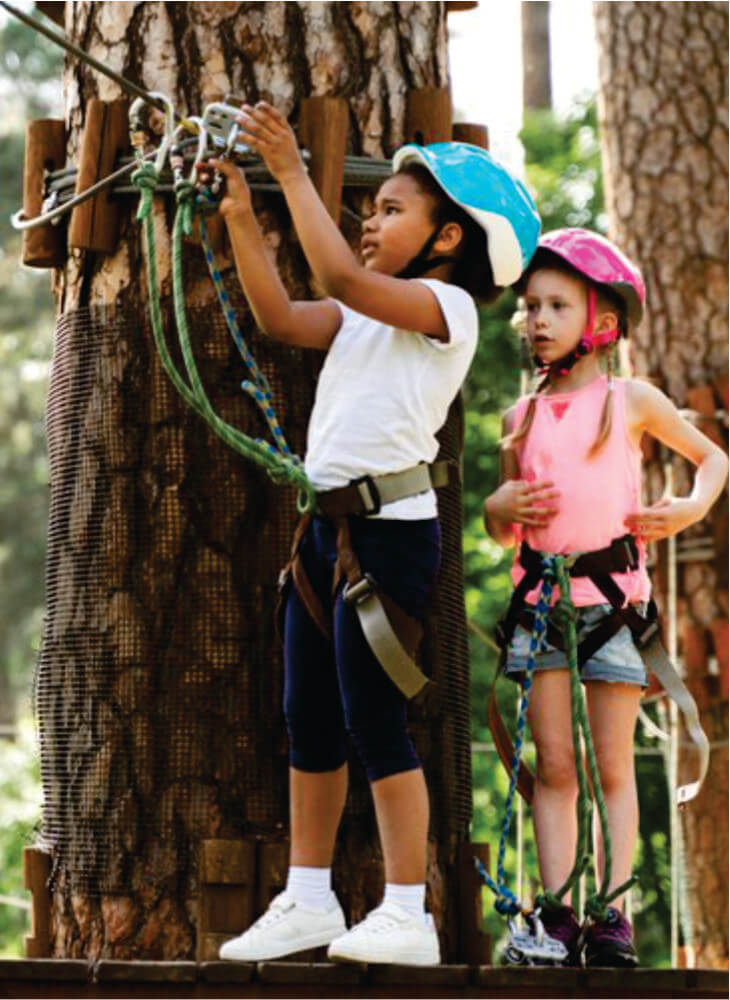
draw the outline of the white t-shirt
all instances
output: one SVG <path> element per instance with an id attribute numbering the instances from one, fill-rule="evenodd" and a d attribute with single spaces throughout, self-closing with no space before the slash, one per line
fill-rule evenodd
<path id="1" fill-rule="evenodd" d="M 433 462 L 439 449 L 436 434 L 445 422 L 449 407 L 466 376 L 478 343 L 478 315 L 474 301 L 464 289 L 433 279 L 419 279 L 431 289 L 438 301 L 449 331 L 448 342 L 389 326 L 354 311 L 338 301 L 343 318 L 320 373 L 313 410 L 309 422 L 305 467 L 307 475 L 317 490 L 336 489 L 365 474 L 376 476 L 405 470 L 421 462 Z M 437 516 L 435 492 L 431 490 L 384 506 L 378 516 L 389 519 L 417 520 Z"/>

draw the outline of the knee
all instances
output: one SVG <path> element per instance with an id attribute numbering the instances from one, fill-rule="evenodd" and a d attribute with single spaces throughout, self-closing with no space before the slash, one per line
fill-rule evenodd
<path id="1" fill-rule="evenodd" d="M 628 788 L 633 787 L 634 779 L 633 754 L 629 757 L 612 747 L 596 747 L 596 759 L 602 792 L 608 796 L 622 793 Z"/>
<path id="2" fill-rule="evenodd" d="M 370 782 L 418 767 L 420 763 L 407 730 L 405 719 L 398 721 L 392 720 L 390 725 L 383 724 L 383 720 L 374 722 L 370 720 L 359 723 L 348 722 L 348 731 L 358 756 L 364 767 Z"/>
<path id="3" fill-rule="evenodd" d="M 329 715 L 312 710 L 312 706 L 304 705 L 295 698 L 289 697 L 284 700 L 284 712 L 288 734 L 290 763 L 298 769 L 310 772 L 322 772 L 335 770 L 347 760 L 346 739 L 341 714 L 333 712 Z"/>
<path id="4" fill-rule="evenodd" d="M 554 744 L 538 746 L 536 776 L 537 782 L 545 788 L 567 794 L 577 794 L 578 785 L 575 761 L 572 745 Z"/>

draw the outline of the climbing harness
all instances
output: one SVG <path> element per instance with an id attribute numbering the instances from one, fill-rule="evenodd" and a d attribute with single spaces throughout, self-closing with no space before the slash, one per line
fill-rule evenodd
<path id="1" fill-rule="evenodd" d="M 626 601 L 626 596 L 610 575 L 635 570 L 639 566 L 636 541 L 630 534 L 612 541 L 608 547 L 577 556 L 569 572 L 571 577 L 586 577 L 602 592 L 612 609 L 579 644 L 577 652 L 580 667 L 624 626 L 628 627 L 648 672 L 655 675 L 668 695 L 675 701 L 684 716 L 686 727 L 699 753 L 699 771 L 697 779 L 679 787 L 676 794 L 678 805 L 684 805 L 697 795 L 705 778 L 709 764 L 709 743 L 700 723 L 697 705 L 669 658 L 662 644 L 656 605 L 651 600 L 644 615 Z M 507 649 L 518 623 L 529 631 L 533 623 L 533 612 L 525 602 L 526 595 L 539 583 L 541 574 L 541 555 L 523 541 L 519 559 L 525 574 L 513 592 L 507 612 L 495 629 L 498 644 L 503 651 Z M 502 760 L 511 760 L 511 744 L 497 711 L 495 685 L 492 685 L 488 710 L 490 725 L 494 722 L 495 743 Z M 548 621 L 547 640 L 554 648 L 567 649 L 560 630 Z M 530 802 L 532 776 L 523 776 L 523 787 L 530 792 L 524 796 Z"/>
<path id="2" fill-rule="evenodd" d="M 614 540 L 608 547 L 588 553 L 558 556 L 536 551 L 523 541 L 519 561 L 525 572 L 495 633 L 504 656 L 518 623 L 531 632 L 528 658 L 525 667 L 514 748 L 498 713 L 494 681 L 490 698 L 488 714 L 498 753 L 511 775 L 498 852 L 497 881 L 492 880 L 478 859 L 474 861 L 486 885 L 498 896 L 494 907 L 505 916 L 524 915 L 525 927 L 519 927 L 510 919 L 510 939 L 503 956 L 507 964 L 542 964 L 565 960 L 556 958 L 563 943 L 550 940 L 538 915 L 546 907 L 558 908 L 589 862 L 591 797 L 584 769 L 581 742 L 582 735 L 602 831 L 604 847 L 604 871 L 600 888 L 585 904 L 586 919 L 604 921 L 609 903 L 633 884 L 633 877 L 610 893 L 612 853 L 608 820 L 580 680 L 580 666 L 624 626 L 628 626 L 648 670 L 653 671 L 684 713 L 688 728 L 700 752 L 700 773 L 698 779 L 677 789 L 677 803 L 684 804 L 698 793 L 709 764 L 709 744 L 699 722 L 697 706 L 661 646 L 655 605 L 651 601 L 647 616 L 625 602 L 625 596 L 610 574 L 638 568 L 638 551 L 634 537 L 628 535 Z M 565 651 L 570 673 L 572 736 L 579 788 L 578 803 L 578 834 L 574 864 L 566 882 L 555 892 L 538 896 L 535 909 L 527 912 L 506 885 L 504 860 L 516 790 L 531 802 L 534 780 L 521 759 L 525 724 L 537 654 L 546 643 Z M 578 644 L 576 632 L 577 611 L 570 596 L 570 577 L 587 577 L 605 595 L 613 610 Z M 526 595 L 539 584 L 540 592 L 534 609 L 526 606 Z M 557 584 L 560 596 L 548 621 L 553 590 Z"/>
<path id="3" fill-rule="evenodd" d="M 632 877 L 609 893 L 612 867 L 612 849 L 607 815 L 590 728 L 581 689 L 578 647 L 576 632 L 577 611 L 572 601 L 569 576 L 584 568 L 581 555 L 564 556 L 535 552 L 528 571 L 533 581 L 536 575 L 540 590 L 534 612 L 528 659 L 525 668 L 514 750 L 510 764 L 510 781 L 499 845 L 496 883 L 478 859 L 474 861 L 484 882 L 498 896 L 494 906 L 502 915 L 515 916 L 521 913 L 527 920 L 523 929 L 510 922 L 510 940 L 503 957 L 510 965 L 542 961 L 546 935 L 539 917 L 539 909 L 560 907 L 562 898 L 576 883 L 588 865 L 591 830 L 592 800 L 583 760 L 582 739 L 598 810 L 604 846 L 604 870 L 599 890 L 585 902 L 586 917 L 598 921 L 605 917 L 609 903 L 628 889 L 636 879 Z M 518 779 L 530 692 L 538 654 L 548 640 L 549 630 L 547 617 L 550 610 L 553 591 L 557 584 L 559 597 L 552 613 L 559 623 L 569 668 L 571 704 L 571 732 L 578 783 L 577 843 L 574 864 L 564 884 L 553 893 L 546 892 L 537 898 L 535 910 L 527 911 L 506 884 L 504 861 Z"/>
<path id="4" fill-rule="evenodd" d="M 459 481 L 458 467 L 452 462 L 437 462 L 429 466 L 423 463 L 402 472 L 375 477 L 366 476 L 345 487 L 317 493 L 316 513 L 332 520 L 336 533 L 337 560 L 333 575 L 332 593 L 336 594 L 343 580 L 343 601 L 355 610 L 368 645 L 386 673 L 407 698 L 415 697 L 429 681 L 416 662 L 423 631 L 421 623 L 403 611 L 383 590 L 371 575 L 363 572 L 352 544 L 348 516 L 371 516 L 379 512 L 382 505 Z M 293 585 L 313 621 L 327 639 L 332 637 L 331 613 L 324 608 L 307 577 L 299 550 L 312 519 L 308 515 L 300 520 L 295 532 L 289 560 L 279 577 L 280 600 L 277 615 L 279 631 L 283 637 L 282 618 L 289 587 Z"/>

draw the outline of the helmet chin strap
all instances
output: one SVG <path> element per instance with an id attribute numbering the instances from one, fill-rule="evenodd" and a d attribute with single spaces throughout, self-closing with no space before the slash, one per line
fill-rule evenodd
<path id="1" fill-rule="evenodd" d="M 395 277 L 406 279 L 417 278 L 439 266 L 445 263 L 453 263 L 453 257 L 439 256 L 428 258 L 442 227 L 440 224 L 428 238 L 418 253 Z"/>
<path id="2" fill-rule="evenodd" d="M 619 333 L 617 329 L 612 329 L 599 334 L 594 333 L 595 320 L 597 309 L 597 296 L 594 288 L 588 288 L 587 317 L 586 326 L 580 341 L 576 347 L 562 358 L 544 365 L 536 356 L 534 361 L 542 376 L 555 376 L 567 374 L 581 358 L 590 353 L 597 347 L 606 345 L 618 338 Z"/>

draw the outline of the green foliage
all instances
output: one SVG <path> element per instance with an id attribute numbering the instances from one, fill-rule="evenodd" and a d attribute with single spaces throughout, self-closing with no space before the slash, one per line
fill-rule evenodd
<path id="1" fill-rule="evenodd" d="M 44 606 L 44 565 L 48 499 L 48 474 L 44 425 L 44 411 L 52 346 L 53 310 L 49 271 L 30 271 L 19 266 L 21 239 L 8 222 L 11 214 L 21 206 L 25 123 L 28 119 L 58 114 L 63 56 L 58 48 L 9 18 L 0 34 L 0 80 L 3 108 L 0 142 L 0 594 L 0 663 L 3 719 L 12 713 L 6 701 L 8 685 L 14 701 L 27 712 L 30 701 L 31 680 L 39 647 Z M 22 847 L 29 843 L 40 818 L 40 796 L 33 725 L 23 721 L 17 743 L 0 739 L 0 896 L 27 898 L 22 879 Z M 27 911 L 4 903 L 0 905 L 0 956 L 16 957 L 22 954 L 22 938 L 30 930 Z"/>
<path id="2" fill-rule="evenodd" d="M 18 901 L 30 901 L 30 895 L 23 889 L 22 850 L 33 841 L 33 833 L 38 821 L 41 795 L 35 735 L 32 722 L 26 718 L 20 726 L 17 742 L 0 741 L 0 895 Z M 28 910 L 8 902 L 0 902 L 0 958 L 14 958 L 23 956 L 22 939 L 31 930 Z"/>
<path id="3" fill-rule="evenodd" d="M 526 111 L 521 136 L 525 148 L 527 177 L 538 196 L 538 206 L 542 220 L 542 227 L 545 232 L 563 226 L 578 226 L 605 231 L 606 223 L 603 213 L 603 186 L 595 100 L 575 104 L 570 114 L 561 119 L 549 111 Z"/>

